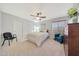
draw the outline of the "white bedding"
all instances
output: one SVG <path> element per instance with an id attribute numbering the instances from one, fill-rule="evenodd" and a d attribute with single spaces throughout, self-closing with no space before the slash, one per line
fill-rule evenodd
<path id="1" fill-rule="evenodd" d="M 44 40 L 46 40 L 49 35 L 47 34 L 49 33 L 43 32 L 31 32 L 33 33 L 29 33 L 27 36 L 27 39 L 32 42 L 38 46 L 40 46 Z"/>

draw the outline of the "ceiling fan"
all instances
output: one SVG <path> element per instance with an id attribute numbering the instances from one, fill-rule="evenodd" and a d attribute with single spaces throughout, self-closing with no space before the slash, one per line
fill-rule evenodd
<path id="1" fill-rule="evenodd" d="M 46 16 L 44 16 L 43 17 L 42 12 L 38 12 L 35 14 L 31 14 L 31 16 L 38 18 L 40 21 L 42 18 L 46 18 Z"/>

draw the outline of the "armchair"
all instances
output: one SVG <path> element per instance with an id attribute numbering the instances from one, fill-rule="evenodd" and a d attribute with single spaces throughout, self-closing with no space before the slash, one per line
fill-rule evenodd
<path id="1" fill-rule="evenodd" d="M 62 43 L 63 43 L 64 39 L 64 36 L 60 34 L 55 34 L 55 38 L 54 39 L 59 42 Z"/>
<path id="2" fill-rule="evenodd" d="M 3 33 L 4 40 L 2 44 L 2 47 L 7 39 L 9 43 L 9 47 L 10 45 L 10 40 L 12 40 L 16 38 L 16 42 L 17 40 L 16 34 L 11 35 L 13 34 L 9 32 L 4 32 L 6 33 Z"/>

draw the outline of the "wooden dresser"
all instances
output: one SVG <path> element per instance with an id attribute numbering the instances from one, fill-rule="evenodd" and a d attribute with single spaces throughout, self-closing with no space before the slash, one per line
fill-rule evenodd
<path id="1" fill-rule="evenodd" d="M 70 56 L 79 56 L 79 23 L 74 23 L 72 24 L 68 24 L 68 37 L 65 38 L 65 45 L 64 43 L 65 49 L 65 54 Z M 67 49 L 68 46 L 68 51 Z M 66 48 L 66 46 L 67 46 L 67 47 Z M 67 53 L 68 53 L 69 54 L 67 54 Z"/>

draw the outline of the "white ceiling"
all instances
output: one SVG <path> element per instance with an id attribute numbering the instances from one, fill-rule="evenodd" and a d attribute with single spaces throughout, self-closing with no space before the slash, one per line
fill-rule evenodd
<path id="1" fill-rule="evenodd" d="M 75 4 L 69 3 L 70 4 L 66 3 L 3 3 L 5 4 L 0 4 L 0 7 L 2 11 L 16 16 L 26 19 L 31 20 L 33 20 L 33 18 L 34 17 L 30 16 L 32 12 L 33 12 L 35 8 L 39 8 L 42 12 L 45 16 L 46 14 L 46 20 L 49 19 L 63 16 L 67 15 L 67 10 Z"/>

